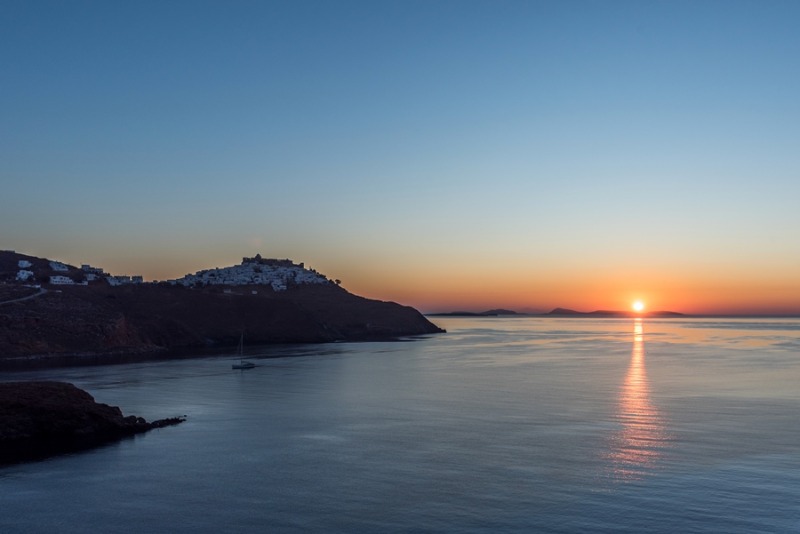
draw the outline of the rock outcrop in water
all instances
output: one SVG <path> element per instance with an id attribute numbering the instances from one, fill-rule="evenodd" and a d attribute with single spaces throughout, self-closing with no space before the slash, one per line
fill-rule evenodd
<path id="1" fill-rule="evenodd" d="M 96 402 L 90 394 L 68 383 L 58 382 L 13 382 L 0 384 L 0 465 L 44 458 L 49 456 L 91 448 L 151 430 L 180 423 L 184 418 L 178 417 L 149 422 L 140 417 L 123 415 L 119 408 Z"/>
<path id="2" fill-rule="evenodd" d="M 200 272 L 192 277 L 193 284 L 145 283 L 109 284 L 102 278 L 84 284 L 43 284 L 38 290 L 14 279 L 20 270 L 29 270 L 37 280 L 69 275 L 79 280 L 81 270 L 64 264 L 55 264 L 67 274 L 52 275 L 49 260 L 0 251 L 0 290 L 0 329 L 0 367 L 10 368 L 35 365 L 97 363 L 113 360 L 112 355 L 172 354 L 183 349 L 213 346 L 235 346 L 243 332 L 248 344 L 311 343 L 342 341 L 388 340 L 400 337 L 443 332 L 414 309 L 394 303 L 368 299 L 354 295 L 318 274 L 291 263 L 259 264 L 260 258 L 247 258 L 239 268 Z M 205 283 L 216 278 L 230 277 L 234 282 L 245 275 L 266 280 L 262 284 L 246 283 Z M 300 283 L 304 276 L 315 283 Z"/>

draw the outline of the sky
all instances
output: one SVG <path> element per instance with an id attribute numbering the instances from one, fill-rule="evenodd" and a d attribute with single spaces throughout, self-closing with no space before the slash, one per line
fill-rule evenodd
<path id="1" fill-rule="evenodd" d="M 582 310 L 627 309 L 639 298 L 650 308 L 692 313 L 800 313 L 800 3 L 792 1 L 342 1 L 0 1 L 0 248 L 162 280 L 208 268 L 232 265 L 253 254 L 302 261 L 359 295 L 411 305 L 425 312 L 503 308 L 542 312 L 558 306 Z"/>

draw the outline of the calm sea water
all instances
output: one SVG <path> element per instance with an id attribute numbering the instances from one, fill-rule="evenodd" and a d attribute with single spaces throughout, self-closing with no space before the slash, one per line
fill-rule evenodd
<path id="1" fill-rule="evenodd" d="M 415 341 L 249 349 L 259 368 L 233 372 L 230 357 L 2 374 L 1 380 L 54 379 L 69 381 L 91 392 L 97 400 L 150 419 L 187 414 L 188 422 L 88 452 L 0 469 L 0 532 L 396 532 L 419 531 L 497 532 L 800 532 L 800 319 L 702 319 L 680 320 L 436 318 L 450 333 Z"/>

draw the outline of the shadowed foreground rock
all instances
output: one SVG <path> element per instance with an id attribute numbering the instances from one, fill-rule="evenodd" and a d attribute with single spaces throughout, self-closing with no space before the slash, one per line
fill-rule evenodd
<path id="1" fill-rule="evenodd" d="M 44 382 L 0 383 L 0 465 L 38 459 L 62 453 L 78 451 L 108 443 L 153 429 L 177 424 L 185 420 L 182 416 L 150 422 L 140 417 L 123 415 L 119 408 L 96 402 L 90 394 L 68 383 Z"/>

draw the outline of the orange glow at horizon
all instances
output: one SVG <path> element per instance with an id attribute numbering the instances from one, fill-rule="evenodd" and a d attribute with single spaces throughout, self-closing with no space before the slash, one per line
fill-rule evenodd
<path id="1" fill-rule="evenodd" d="M 369 273 L 359 272 L 359 276 L 340 276 L 346 289 L 371 298 L 394 301 L 413 306 L 424 312 L 463 310 L 470 311 L 504 308 L 525 311 L 547 312 L 557 307 L 568 308 L 587 312 L 597 310 L 631 310 L 633 301 L 641 301 L 644 307 L 641 311 L 669 311 L 688 314 L 800 314 L 800 279 L 775 279 L 768 283 L 754 277 L 725 279 L 721 277 L 712 278 L 696 273 L 674 273 L 668 276 L 659 272 L 636 276 L 630 273 L 544 272 L 533 271 L 529 273 L 505 272 L 501 275 L 465 267 L 441 266 L 430 266 L 422 276 L 410 269 L 402 271 L 396 267 L 385 270 L 376 269 Z"/>
<path id="2" fill-rule="evenodd" d="M 546 312 L 558 307 L 583 311 L 606 310 L 631 310 L 632 302 L 640 299 L 648 312 L 669 311 L 692 314 L 800 314 L 800 281 L 795 270 L 768 269 L 754 270 L 741 265 L 697 265 L 681 259 L 662 265 L 629 263 L 622 265 L 608 259 L 595 259 L 589 269 L 584 262 L 522 257 L 487 262 L 469 255 L 430 259 L 423 255 L 377 257 L 373 251 L 350 255 L 306 251 L 289 248 L 231 246 L 211 254 L 204 248 L 193 248 L 188 246 L 177 251 L 160 249 L 148 255 L 113 247 L 94 253 L 72 251 L 56 254 L 46 251 L 28 250 L 24 252 L 73 264 L 88 263 L 102 267 L 114 274 L 142 274 L 146 280 L 177 278 L 202 269 L 238 264 L 243 256 L 286 257 L 314 268 L 331 279 L 340 279 L 344 288 L 358 295 L 379 300 L 389 300 L 414 307 L 425 313 L 460 310 L 475 311 L 503 308 L 524 312 Z"/>

